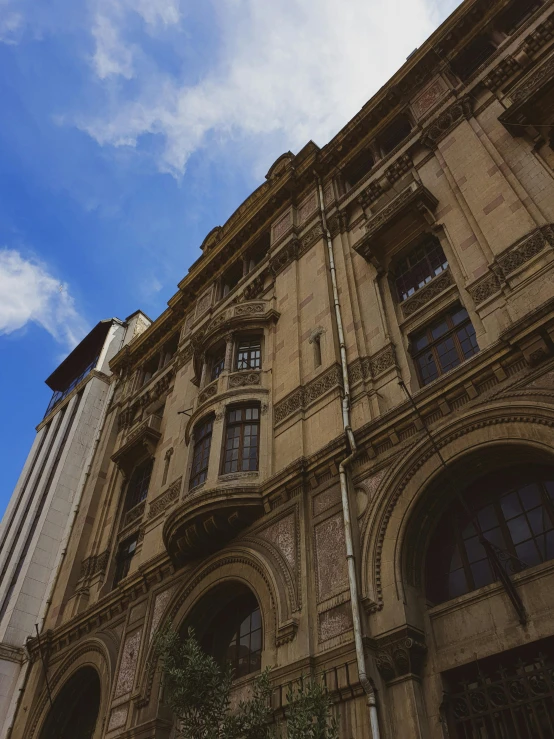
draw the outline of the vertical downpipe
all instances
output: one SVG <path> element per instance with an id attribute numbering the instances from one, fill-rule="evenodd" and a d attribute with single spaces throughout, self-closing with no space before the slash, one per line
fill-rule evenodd
<path id="1" fill-rule="evenodd" d="M 338 334 L 343 382 L 342 414 L 344 431 L 350 452 L 339 464 L 339 475 L 341 492 L 348 572 L 356 656 L 359 678 L 367 698 L 369 713 L 372 739 L 380 739 L 380 733 L 377 710 L 375 690 L 367 675 L 362 635 L 355 556 L 354 552 L 350 503 L 348 493 L 348 475 L 351 464 L 358 454 L 350 420 L 350 392 L 346 351 L 340 303 L 339 298 L 332 240 L 327 224 L 324 203 L 323 191 L 319 175 L 314 172 L 317 185 L 320 211 L 328 252 L 332 286 L 334 309 Z"/>

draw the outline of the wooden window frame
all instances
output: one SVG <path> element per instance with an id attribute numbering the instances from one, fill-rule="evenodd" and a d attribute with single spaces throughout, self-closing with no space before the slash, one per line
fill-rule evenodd
<path id="1" fill-rule="evenodd" d="M 260 405 L 256 403 L 227 407 L 225 422 L 225 427 L 223 437 L 223 446 L 221 458 L 221 465 L 220 474 L 223 475 L 235 473 L 259 471 L 260 447 Z M 243 468 L 245 460 L 244 454 L 245 426 L 257 426 L 256 438 L 257 439 L 255 467 Z M 233 447 L 228 448 L 228 442 L 237 437 L 230 437 L 229 431 L 236 428 L 240 429 L 238 438 L 239 440 L 237 460 L 227 458 L 228 452 L 233 452 Z M 247 411 L 256 411 L 256 418 L 248 419 L 245 417 L 238 421 L 230 419 L 231 414 L 239 411 L 244 412 L 244 417 Z M 231 465 L 232 469 L 226 469 L 227 465 Z"/>
<path id="2" fill-rule="evenodd" d="M 115 569 L 113 583 L 113 588 L 117 587 L 120 582 L 128 576 L 130 569 L 132 560 L 136 553 L 136 549 L 138 545 L 138 531 L 137 533 L 120 543 L 116 556 Z M 129 549 L 133 546 L 132 552 L 129 555 Z M 128 553 L 124 554 L 124 553 L 126 547 Z"/>
<path id="3" fill-rule="evenodd" d="M 235 346 L 235 353 L 236 353 L 234 365 L 235 371 L 256 371 L 262 369 L 262 340 L 263 336 L 260 334 L 254 334 L 237 338 Z M 249 345 L 248 354 L 248 366 L 244 367 L 240 366 L 240 359 L 241 347 L 245 346 Z M 259 357 L 257 363 L 252 364 L 252 357 L 251 359 L 252 346 L 256 345 L 259 347 Z"/>
<path id="4" fill-rule="evenodd" d="M 448 269 L 449 264 L 439 239 L 435 237 L 428 237 L 415 244 L 396 261 L 396 266 L 394 270 L 394 283 L 398 302 L 402 303 L 409 299 L 428 284 L 434 278 Z M 406 284 L 409 276 L 414 274 L 421 263 L 425 264 L 427 268 L 423 283 L 415 287 Z M 431 252 L 440 250 L 444 259 L 438 266 L 434 267 L 431 260 Z M 415 255 L 421 250 L 423 251 L 423 258 L 414 262 Z M 411 288 L 413 292 L 407 293 Z"/>
<path id="5" fill-rule="evenodd" d="M 130 476 L 125 495 L 125 511 L 128 511 L 143 502 L 147 498 L 153 472 L 154 458 L 147 457 L 135 465 Z M 147 475 L 143 475 L 139 485 L 134 478 L 137 472 L 141 467 L 149 467 Z M 147 478 L 146 486 L 143 482 Z"/>
<path id="6" fill-rule="evenodd" d="M 475 332 L 471 319 L 465 308 L 459 304 L 455 304 L 420 330 L 414 333 L 410 341 L 411 346 L 410 352 L 421 388 L 428 385 L 440 377 L 466 361 L 476 354 L 480 350 L 475 340 L 476 348 L 472 353 L 466 356 L 457 333 L 468 326 L 474 331 L 472 338 L 475 339 Z M 446 340 L 452 338 L 454 347 L 459 360 L 458 365 L 443 370 L 438 349 Z M 437 371 L 437 376 L 430 379 L 424 378 L 419 360 L 423 355 L 428 353 L 432 354 L 435 367 Z M 447 322 L 448 330 L 439 337 L 435 339 L 432 334 L 433 329 L 443 320 Z M 465 318 L 457 324 L 453 323 L 452 316 L 463 309 L 466 313 Z M 415 342 L 425 335 L 428 342 L 426 346 L 419 350 L 415 350 Z"/>

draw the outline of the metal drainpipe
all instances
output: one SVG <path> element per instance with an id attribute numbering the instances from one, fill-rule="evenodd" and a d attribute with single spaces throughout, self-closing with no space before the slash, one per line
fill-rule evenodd
<path id="1" fill-rule="evenodd" d="M 342 404 L 343 425 L 350 452 L 339 464 L 339 474 L 346 546 L 349 583 L 356 655 L 359 679 L 367 698 L 371 725 L 372 739 L 380 739 L 380 734 L 375 691 L 367 675 L 362 635 L 355 557 L 354 553 L 350 504 L 348 493 L 348 473 L 350 465 L 359 453 L 357 449 L 350 422 L 350 394 L 346 350 L 337 282 L 332 239 L 327 225 L 322 187 L 319 175 L 314 172 L 317 184 L 321 217 L 328 250 L 334 305 L 339 341 L 344 390 Z"/>

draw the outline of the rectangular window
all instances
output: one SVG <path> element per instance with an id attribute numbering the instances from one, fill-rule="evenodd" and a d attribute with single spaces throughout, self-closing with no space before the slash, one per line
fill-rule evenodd
<path id="1" fill-rule="evenodd" d="M 145 500 L 147 496 L 153 467 L 153 459 L 148 459 L 135 467 L 131 475 L 128 486 L 126 498 L 126 510 L 129 510 Z"/>
<path id="2" fill-rule="evenodd" d="M 257 406 L 232 409 L 228 411 L 226 425 L 224 454 L 222 470 L 223 474 L 241 471 L 258 470 L 259 456 L 259 410 Z"/>
<path id="3" fill-rule="evenodd" d="M 426 385 L 477 353 L 479 349 L 475 337 L 475 332 L 466 310 L 460 307 L 456 307 L 413 337 L 412 344 L 412 354 L 421 384 Z"/>
<path id="4" fill-rule="evenodd" d="M 135 553 L 138 541 L 138 535 L 136 535 L 121 544 L 117 556 L 113 587 L 115 587 L 128 575 L 133 557 Z"/>
<path id="5" fill-rule="evenodd" d="M 438 240 L 434 238 L 415 248 L 399 262 L 395 270 L 397 292 L 399 301 L 403 302 L 448 267 L 448 262 Z"/>
<path id="6" fill-rule="evenodd" d="M 212 356 L 210 377 L 211 381 L 216 380 L 224 369 L 225 365 L 225 349 L 221 350 L 223 351 L 218 352 Z"/>
<path id="7" fill-rule="evenodd" d="M 261 367 L 261 342 L 259 338 L 252 338 L 250 339 L 240 341 L 238 346 L 236 368 L 237 370 L 260 369 Z"/>
<path id="8" fill-rule="evenodd" d="M 206 480 L 208 471 L 211 442 L 213 426 L 213 417 L 210 417 L 196 426 L 194 432 L 195 443 L 194 448 L 190 483 L 189 487 L 193 488 L 201 484 Z"/>

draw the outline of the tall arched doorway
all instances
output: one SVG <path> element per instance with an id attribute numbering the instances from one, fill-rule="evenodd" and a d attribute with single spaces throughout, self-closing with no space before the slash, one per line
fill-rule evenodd
<path id="1" fill-rule="evenodd" d="M 261 667 L 261 659 L 263 644 L 263 634 L 261 612 L 257 599 L 249 588 L 237 582 L 228 582 L 214 588 L 197 603 L 183 624 L 182 631 L 184 635 L 191 626 L 205 652 L 211 655 L 221 665 L 230 664 L 235 678 L 241 677 L 259 671 Z"/>
<path id="2" fill-rule="evenodd" d="M 99 715 L 101 692 L 100 680 L 97 671 L 91 667 L 83 667 L 76 672 L 63 687 L 56 697 L 40 734 L 40 739 L 92 739 Z"/>

